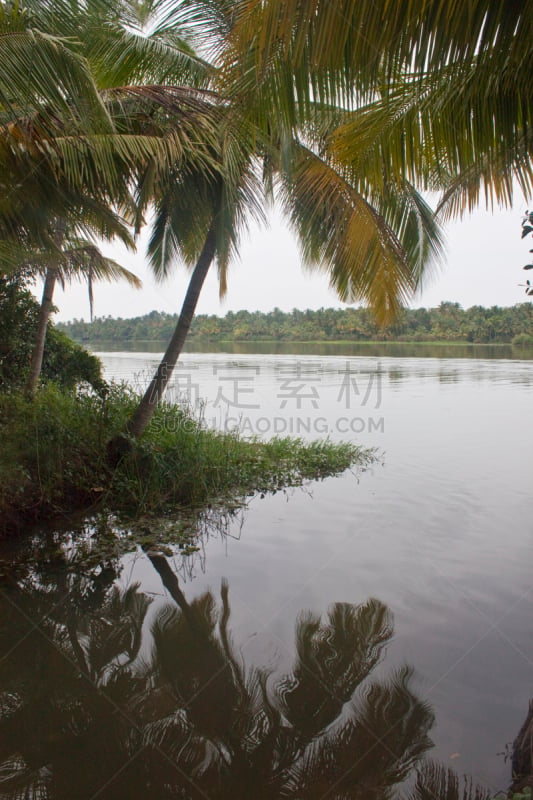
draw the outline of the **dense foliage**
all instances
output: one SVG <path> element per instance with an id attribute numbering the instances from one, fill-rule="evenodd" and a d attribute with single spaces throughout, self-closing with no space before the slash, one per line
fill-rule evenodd
<path id="1" fill-rule="evenodd" d="M 23 386 L 27 377 L 35 333 L 38 324 L 39 306 L 28 289 L 24 288 L 23 280 L 19 278 L 8 279 L 0 276 L 0 386 L 13 388 Z M 79 382 L 86 382 L 98 389 L 102 384 L 101 366 L 99 360 L 77 344 L 49 322 L 44 353 L 42 376 L 43 381 L 53 381 L 66 388 L 72 388 Z"/>
<path id="2" fill-rule="evenodd" d="M 347 442 L 335 444 L 325 440 L 306 444 L 296 439 L 274 439 L 268 442 L 248 441 L 233 433 L 219 433 L 201 425 L 176 406 L 164 403 L 158 406 L 144 437 L 134 443 L 115 471 L 109 467 L 106 443 L 121 430 L 139 399 L 131 390 L 112 385 L 99 394 L 89 391 L 62 391 L 55 386 L 44 387 L 31 399 L 19 393 L 0 394 L 0 532 L 14 528 L 23 520 L 36 520 L 67 513 L 96 504 L 133 516 L 144 512 L 199 505 L 216 497 L 240 497 L 259 491 L 265 492 L 342 472 L 354 463 L 365 464 L 371 457 L 370 453 Z"/>
<path id="3" fill-rule="evenodd" d="M 383 330 L 378 326 L 369 310 L 363 308 L 327 309 L 285 312 L 275 309 L 268 313 L 243 311 L 229 312 L 223 317 L 212 315 L 198 315 L 192 323 L 190 336 L 215 341 L 259 341 L 263 340 L 296 341 L 372 340 L 377 339 L 404 341 L 462 341 L 476 343 L 510 343 L 517 337 L 514 343 L 533 344 L 533 310 L 530 303 L 518 304 L 512 307 L 490 307 L 474 306 L 464 311 L 458 303 L 443 302 L 436 308 L 407 309 L 395 324 Z M 76 320 L 57 325 L 75 340 L 82 343 L 148 341 L 163 341 L 168 339 L 176 323 L 176 315 L 154 311 L 144 316 L 128 319 L 105 317 L 96 319 L 91 323 Z"/>

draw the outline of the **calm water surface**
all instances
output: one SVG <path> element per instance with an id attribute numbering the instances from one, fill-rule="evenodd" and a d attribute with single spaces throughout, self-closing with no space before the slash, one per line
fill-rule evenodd
<path id="1" fill-rule="evenodd" d="M 64 570 L 64 550 L 36 565 L 23 564 L 3 596 L 8 620 L 2 633 L 7 654 L 1 667 L 8 688 L 1 697 L 6 719 L 22 720 L 32 743 L 17 774 L 55 787 L 51 796 L 69 796 L 73 785 L 89 787 L 72 796 L 137 796 L 131 786 L 158 786 L 157 797 L 359 797 L 355 786 L 391 785 L 405 777 L 412 759 L 433 743 L 429 756 L 497 791 L 509 785 L 510 767 L 501 754 L 517 734 L 533 695 L 532 456 L 533 362 L 524 360 L 357 357 L 341 352 L 338 356 L 186 353 L 168 397 L 185 400 L 211 425 L 255 435 L 291 433 L 306 437 L 350 438 L 380 451 L 379 462 L 363 474 L 352 473 L 272 496 L 252 498 L 245 509 L 217 520 L 215 510 L 204 524 L 211 530 L 193 555 L 147 555 L 138 549 L 117 561 Z M 142 386 L 158 359 L 152 353 L 103 353 L 106 375 Z M 61 761 L 54 749 L 66 729 L 72 731 L 73 751 Z M 100 700 L 95 684 L 112 696 L 115 714 Z M 176 768 L 186 789 L 180 794 L 170 789 Z M 116 576 L 127 597 L 109 594 Z M 249 789 L 258 782 L 270 787 L 263 796 Z M 59 779 L 49 777 L 45 749 Z M 84 663 L 92 680 L 80 678 L 80 663 Z"/>

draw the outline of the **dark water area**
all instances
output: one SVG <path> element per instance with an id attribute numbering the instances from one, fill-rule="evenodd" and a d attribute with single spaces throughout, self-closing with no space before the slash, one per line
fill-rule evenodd
<path id="1" fill-rule="evenodd" d="M 352 440 L 377 449 L 374 467 L 247 501 L 245 507 L 213 507 L 185 519 L 178 514 L 125 526 L 105 516 L 30 534 L 25 540 L 5 543 L 0 551 L 0 797 L 300 798 L 397 796 L 426 758 L 471 777 L 493 794 L 508 787 L 512 771 L 504 756 L 525 718 L 533 692 L 532 453 L 533 364 L 526 359 L 356 356 L 339 351 L 334 355 L 306 354 L 186 353 L 169 390 L 169 399 L 187 403 L 210 425 L 262 437 L 278 433 Z M 107 375 L 143 387 L 158 359 L 153 353 L 106 353 L 103 358 Z M 428 797 L 443 797 L 435 772 L 421 767 Z M 178 545 L 172 531 L 185 531 L 192 546 Z"/>
<path id="2" fill-rule="evenodd" d="M 312 342 L 304 343 L 268 341 L 260 342 L 215 342 L 197 339 L 188 341 L 185 345 L 184 353 L 219 353 L 249 355 L 257 354 L 290 355 L 353 356 L 415 358 L 462 358 L 485 359 L 498 358 L 522 360 L 533 360 L 533 346 L 514 346 L 510 344 L 479 344 L 438 342 L 434 343 L 380 342 L 351 341 L 339 342 Z M 91 349 L 98 352 L 140 352 L 163 353 L 166 343 L 162 342 L 135 341 L 127 342 L 101 341 L 92 345 Z"/>

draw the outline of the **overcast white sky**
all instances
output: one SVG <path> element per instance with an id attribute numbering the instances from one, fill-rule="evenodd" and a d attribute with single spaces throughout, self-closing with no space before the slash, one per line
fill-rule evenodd
<path id="1" fill-rule="evenodd" d="M 444 300 L 458 302 L 465 308 L 474 305 L 512 305 L 526 300 L 524 289 L 519 286 L 532 274 L 521 269 L 530 260 L 529 247 L 533 248 L 533 238 L 520 239 L 520 223 L 526 205 L 517 199 L 514 210 L 479 211 L 447 225 L 447 260 L 439 272 L 427 281 L 427 285 L 411 305 L 432 307 Z M 283 310 L 343 306 L 330 289 L 325 276 L 302 269 L 298 248 L 291 233 L 275 214 L 268 230 L 254 229 L 243 243 L 240 260 L 231 266 L 227 294 L 225 301 L 219 301 L 216 274 L 209 275 L 200 300 L 197 313 L 222 314 L 242 309 L 268 311 L 277 306 Z M 142 243 L 137 254 L 123 253 L 118 247 L 102 248 L 143 279 L 143 290 L 137 291 L 122 283 L 96 285 L 94 289 L 95 303 L 95 316 L 132 317 L 156 310 L 174 313 L 179 311 L 189 276 L 183 267 L 178 267 L 173 276 L 162 284 L 156 284 L 146 269 Z M 64 291 L 57 289 L 54 301 L 58 309 L 56 320 L 89 319 L 89 309 L 86 285 L 74 284 Z"/>

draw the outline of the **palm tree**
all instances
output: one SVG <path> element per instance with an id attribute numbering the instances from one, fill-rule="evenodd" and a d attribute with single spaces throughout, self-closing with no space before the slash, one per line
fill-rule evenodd
<path id="1" fill-rule="evenodd" d="M 164 275 L 177 255 L 194 269 L 177 330 L 154 379 L 129 426 L 129 433 L 140 436 L 163 392 L 182 348 L 207 270 L 216 260 L 224 292 L 227 268 L 249 214 L 260 216 L 265 195 L 280 193 L 284 207 L 302 239 L 305 260 L 327 269 L 343 300 L 366 298 L 382 320 L 392 317 L 415 288 L 425 267 L 440 248 L 439 234 L 424 203 L 406 181 L 375 183 L 346 169 L 324 149 L 325 136 L 339 116 L 339 109 L 309 100 L 283 51 L 264 65 L 259 58 L 262 46 L 255 34 L 241 42 L 249 5 L 221 0 L 185 0 L 170 6 L 161 0 L 141 4 L 119 0 L 112 6 L 96 0 L 86 3 L 28 3 L 36 21 L 47 34 L 81 39 L 111 126 L 111 134 L 73 140 L 71 128 L 60 119 L 46 143 L 52 142 L 63 174 L 61 180 L 77 184 L 82 177 L 87 191 L 112 202 L 127 202 L 127 191 L 134 180 L 139 204 L 137 225 L 149 204 L 155 201 L 157 217 L 149 255 L 157 274 Z M 32 126 L 17 124 L 24 129 L 24 153 L 48 150 Z M 59 186 L 47 172 L 38 171 L 37 191 L 31 197 L 44 200 L 42 182 Z M 170 136 L 175 146 L 161 158 L 154 158 L 154 138 L 166 145 Z M 47 202 L 48 218 L 60 218 L 53 193 Z M 24 203 L 15 206 L 18 221 L 23 217 Z M 305 76 L 306 86 L 312 86 L 313 70 Z M 194 54 L 193 45 L 204 55 L 203 59 Z M 167 103 L 171 94 L 174 114 Z M 194 205 L 195 217 L 186 212 Z"/>
<path id="2" fill-rule="evenodd" d="M 408 684 L 413 670 L 403 669 L 394 674 L 389 682 L 368 680 L 393 632 L 390 611 L 376 599 L 359 606 L 340 603 L 331 606 L 325 622 L 312 613 L 301 614 L 296 627 L 296 661 L 291 672 L 268 686 L 269 671 L 259 668 L 246 669 L 242 656 L 234 653 L 228 626 L 231 613 L 227 583 L 222 584 L 220 609 L 210 591 L 188 603 L 164 555 L 148 554 L 174 603 L 159 608 L 152 625 L 153 647 L 151 670 L 158 697 L 167 697 L 167 712 L 146 730 L 146 742 L 166 753 L 184 777 L 171 773 L 170 782 L 195 796 L 248 798 L 320 797 L 333 788 L 339 797 L 392 797 L 394 787 L 404 780 L 431 744 L 427 734 L 434 720 L 430 708 L 415 696 Z M 182 713 L 171 712 L 177 706 Z"/>
<path id="3" fill-rule="evenodd" d="M 356 176 L 324 152 L 324 132 L 339 115 L 339 110 L 308 102 L 303 109 L 292 109 L 293 85 L 285 79 L 286 64 L 278 61 L 264 75 L 255 68 L 253 50 L 235 57 L 233 32 L 240 15 L 235 4 L 220 0 L 215 3 L 184 4 L 184 9 L 193 6 L 209 18 L 213 31 L 213 17 L 219 34 L 211 85 L 221 98 L 223 114 L 218 142 L 214 146 L 215 173 L 206 174 L 205 169 L 175 172 L 155 198 L 156 217 L 149 249 L 150 261 L 157 277 L 164 277 L 178 255 L 193 271 L 174 334 L 154 377 L 129 424 L 128 433 L 135 437 L 141 435 L 163 393 L 181 352 L 206 275 L 216 261 L 222 294 L 226 288 L 227 267 L 250 215 L 262 220 L 265 199 L 278 196 L 301 240 L 304 260 L 330 272 L 331 282 L 343 300 L 365 299 L 370 303 L 381 322 L 391 319 L 415 289 L 425 268 L 441 253 L 440 233 L 425 202 L 407 181 L 374 186 L 364 177 Z M 123 446 L 117 440 L 112 447 L 120 453 Z"/>
<path id="4" fill-rule="evenodd" d="M 48 245 L 44 242 L 39 246 L 30 237 L 21 237 L 16 241 L 5 239 L 0 241 L 0 269 L 4 275 L 21 271 L 28 277 L 38 275 L 44 275 L 44 288 L 26 388 L 29 394 L 34 393 L 41 370 L 47 327 L 52 308 L 54 288 L 58 279 L 61 283 L 85 275 L 89 286 L 89 297 L 92 317 L 92 285 L 94 280 L 115 280 L 121 277 L 139 289 L 141 284 L 135 275 L 112 259 L 105 257 L 94 241 L 94 237 L 110 240 L 118 238 L 130 249 L 134 249 L 134 242 L 125 221 L 107 203 L 96 197 L 90 197 L 64 185 L 62 189 L 64 204 L 62 216 L 49 220 Z"/>
<path id="5" fill-rule="evenodd" d="M 153 180 L 154 158 L 135 171 L 140 218 L 148 203 L 155 202 L 157 216 L 150 248 L 150 258 L 157 275 L 164 276 L 177 255 L 194 269 L 177 328 L 158 371 L 127 430 L 136 437 L 142 433 L 170 377 L 188 331 L 205 275 L 216 260 L 224 292 L 228 264 L 250 213 L 260 217 L 265 194 L 272 194 L 278 182 L 285 208 L 304 243 L 304 258 L 327 269 L 342 299 L 366 298 L 383 320 L 392 316 L 417 285 L 420 273 L 439 248 L 439 235 L 422 201 L 406 182 L 376 190 L 369 182 L 352 176 L 332 159 L 324 160 L 323 131 L 339 111 L 295 98 L 294 81 L 287 73 L 287 61 L 276 58 L 265 70 L 256 68 L 257 47 L 253 38 L 236 53 L 235 44 L 246 4 L 234 4 L 226 0 L 182 2 L 170 6 L 161 0 L 141 4 L 121 0 L 110 6 L 96 0 L 85 4 L 61 2 L 46 4 L 28 2 L 43 30 L 84 39 L 84 54 L 92 68 L 116 132 L 125 134 L 156 129 L 159 134 L 172 130 L 172 120 L 155 120 L 152 109 L 172 87 L 171 80 L 185 86 L 199 107 L 190 129 L 195 133 L 195 152 L 177 160 Z M 67 136 L 58 135 L 54 140 L 71 178 L 81 171 Z M 199 146 L 198 126 L 205 114 L 218 124 L 216 138 L 207 123 L 203 146 Z M 178 120 L 182 143 L 189 134 L 183 112 Z M 206 59 L 194 55 L 193 43 Z M 92 192 L 98 181 L 90 175 Z"/>
<path id="6" fill-rule="evenodd" d="M 54 222 L 62 217 L 75 192 L 122 210 L 131 208 L 133 186 L 143 178 L 143 189 L 156 184 L 159 176 L 188 158 L 194 163 L 210 163 L 208 145 L 217 122 L 212 95 L 203 91 L 198 74 L 206 69 L 185 45 L 180 49 L 170 35 L 143 36 L 134 34 L 118 20 L 128 3 L 119 3 L 114 9 L 97 0 L 86 3 L 67 2 L 39 3 L 28 0 L 29 15 L 16 4 L 0 3 L 1 21 L 6 30 L 0 39 L 0 51 L 5 68 L 0 83 L 0 159 L 3 168 L 0 207 L 0 239 L 23 241 L 33 246 L 54 248 Z M 154 86 L 142 78 L 149 67 L 152 77 L 156 67 L 168 77 L 171 57 L 175 73 L 183 76 L 187 70 L 196 77 L 181 85 Z M 112 78 L 128 74 L 134 83 L 119 84 Z M 140 4 L 132 3 L 131 7 L 143 14 Z M 52 77 L 54 91 L 47 90 Z M 140 210 L 136 224 L 143 223 Z"/>
<path id="7" fill-rule="evenodd" d="M 383 4 L 360 6 L 350 1 L 333 7 L 319 0 L 303 9 L 292 0 L 261 3 L 196 0 L 168 5 L 160 0 L 145 3 L 117 2 L 113 7 L 96 0 L 89 3 L 30 4 L 49 34 L 55 29 L 76 37 L 86 31 L 86 51 L 118 138 L 108 137 L 98 155 L 119 159 L 106 177 L 109 197 L 135 180 L 139 204 L 138 225 L 151 201 L 156 205 L 157 218 L 149 254 L 157 274 L 164 276 L 177 256 L 195 268 L 176 331 L 158 371 L 128 428 L 131 435 L 140 436 L 165 388 L 181 350 L 207 272 L 216 261 L 224 291 L 229 258 L 236 249 L 248 212 L 260 216 L 261 194 L 278 197 L 302 240 L 305 260 L 326 269 L 343 300 L 366 299 L 382 321 L 392 317 L 419 284 L 442 244 L 431 212 L 415 189 L 415 179 L 429 186 L 449 185 L 457 164 L 441 155 L 448 147 L 449 116 L 434 136 L 418 137 L 415 148 L 405 148 L 405 129 L 395 123 L 405 112 L 394 115 L 396 97 L 413 109 L 430 84 L 454 77 L 473 92 L 472 67 L 487 78 L 491 53 L 509 41 L 509 22 L 482 3 L 468 25 L 481 44 L 477 54 L 459 24 L 437 10 L 424 21 L 420 15 L 434 5 L 415 3 L 383 24 Z M 54 141 L 69 177 L 79 178 L 88 149 L 72 146 L 71 136 L 56 135 Z M 368 124 L 379 97 L 391 116 L 392 144 L 380 128 Z M 171 152 L 164 151 L 162 168 L 154 156 L 154 138 L 164 142 L 170 131 L 179 138 Z M 451 42 L 441 58 L 432 49 L 438 39 Z M 91 191 L 95 190 L 101 172 L 88 170 Z M 449 147 L 464 164 L 466 148 Z M 352 107 L 366 103 L 362 112 L 351 112 Z M 134 135 L 144 142 L 142 157 Z M 414 31 L 421 40 L 413 50 Z M 173 92 L 174 111 L 167 103 Z M 522 26 L 521 13 L 514 22 Z"/>
<path id="8" fill-rule="evenodd" d="M 44 287 L 26 387 L 27 393 L 31 395 L 35 390 L 41 370 L 48 323 L 53 306 L 53 295 L 55 286 L 58 280 L 63 284 L 68 280 L 86 277 L 89 290 L 90 316 L 92 320 L 93 298 L 92 286 L 95 280 L 111 280 L 123 279 L 136 288 L 141 288 L 141 282 L 135 275 L 112 259 L 104 256 L 98 246 L 91 240 L 76 238 L 67 239 L 58 226 L 56 242 L 59 252 L 50 254 L 41 252 L 33 253 L 29 259 L 27 251 L 18 263 L 19 268 L 40 272 L 44 270 Z"/>
<path id="9" fill-rule="evenodd" d="M 88 278 L 121 275 L 133 280 L 131 274 L 109 260 L 105 261 L 95 246 L 83 243 L 70 246 L 64 239 L 88 231 L 106 238 L 117 236 L 131 247 L 133 241 L 113 205 L 133 220 L 132 180 L 142 174 L 144 192 L 158 183 L 160 170 L 171 162 L 174 169 L 180 163 L 185 145 L 194 135 L 194 160 L 206 158 L 200 139 L 212 123 L 207 119 L 214 104 L 199 91 L 172 87 L 134 86 L 117 87 L 112 80 L 118 76 L 142 78 L 148 69 L 152 78 L 157 71 L 170 75 L 170 66 L 182 77 L 186 67 L 195 77 L 205 73 L 205 67 L 186 45 L 181 46 L 175 35 L 156 32 L 148 37 L 135 36 L 118 23 L 110 6 L 97 1 L 87 4 L 29 4 L 42 30 L 37 31 L 37 43 L 56 44 L 50 31 L 63 37 L 83 34 L 88 47 L 87 58 L 78 60 L 87 74 L 88 89 L 78 77 L 78 95 L 83 90 L 89 97 L 75 98 L 82 107 L 97 106 L 96 125 L 88 124 L 75 105 L 64 115 L 52 104 L 56 96 L 51 92 L 51 103 L 45 105 L 36 98 L 33 109 L 22 95 L 20 84 L 13 80 L 1 97 L 10 94 L 14 100 L 4 103 L 4 126 L 0 125 L 0 143 L 4 143 L 9 209 L 0 216 L 0 233 L 5 239 L 3 251 L 12 263 L 14 254 L 11 241 L 24 242 L 34 261 L 48 260 L 39 325 L 27 389 L 34 391 L 41 364 L 46 329 L 56 279 L 75 266 L 88 268 Z M 31 41 L 35 31 L 29 28 L 26 13 L 13 8 L 9 17 L 2 5 L 10 44 L 19 34 Z M 46 52 L 34 46 L 30 54 L 41 68 Z M 34 95 L 48 97 L 42 82 L 36 81 Z M 67 82 L 63 90 L 69 97 L 76 90 Z M 137 228 L 142 222 L 142 204 L 136 215 Z M 98 80 L 94 80 L 88 69 L 89 61 Z M 29 177 L 19 184 L 29 165 Z M 65 50 L 64 37 L 56 42 Z M 122 61 L 115 59 L 120 51 Z M 13 155 L 13 139 L 17 146 Z"/>

